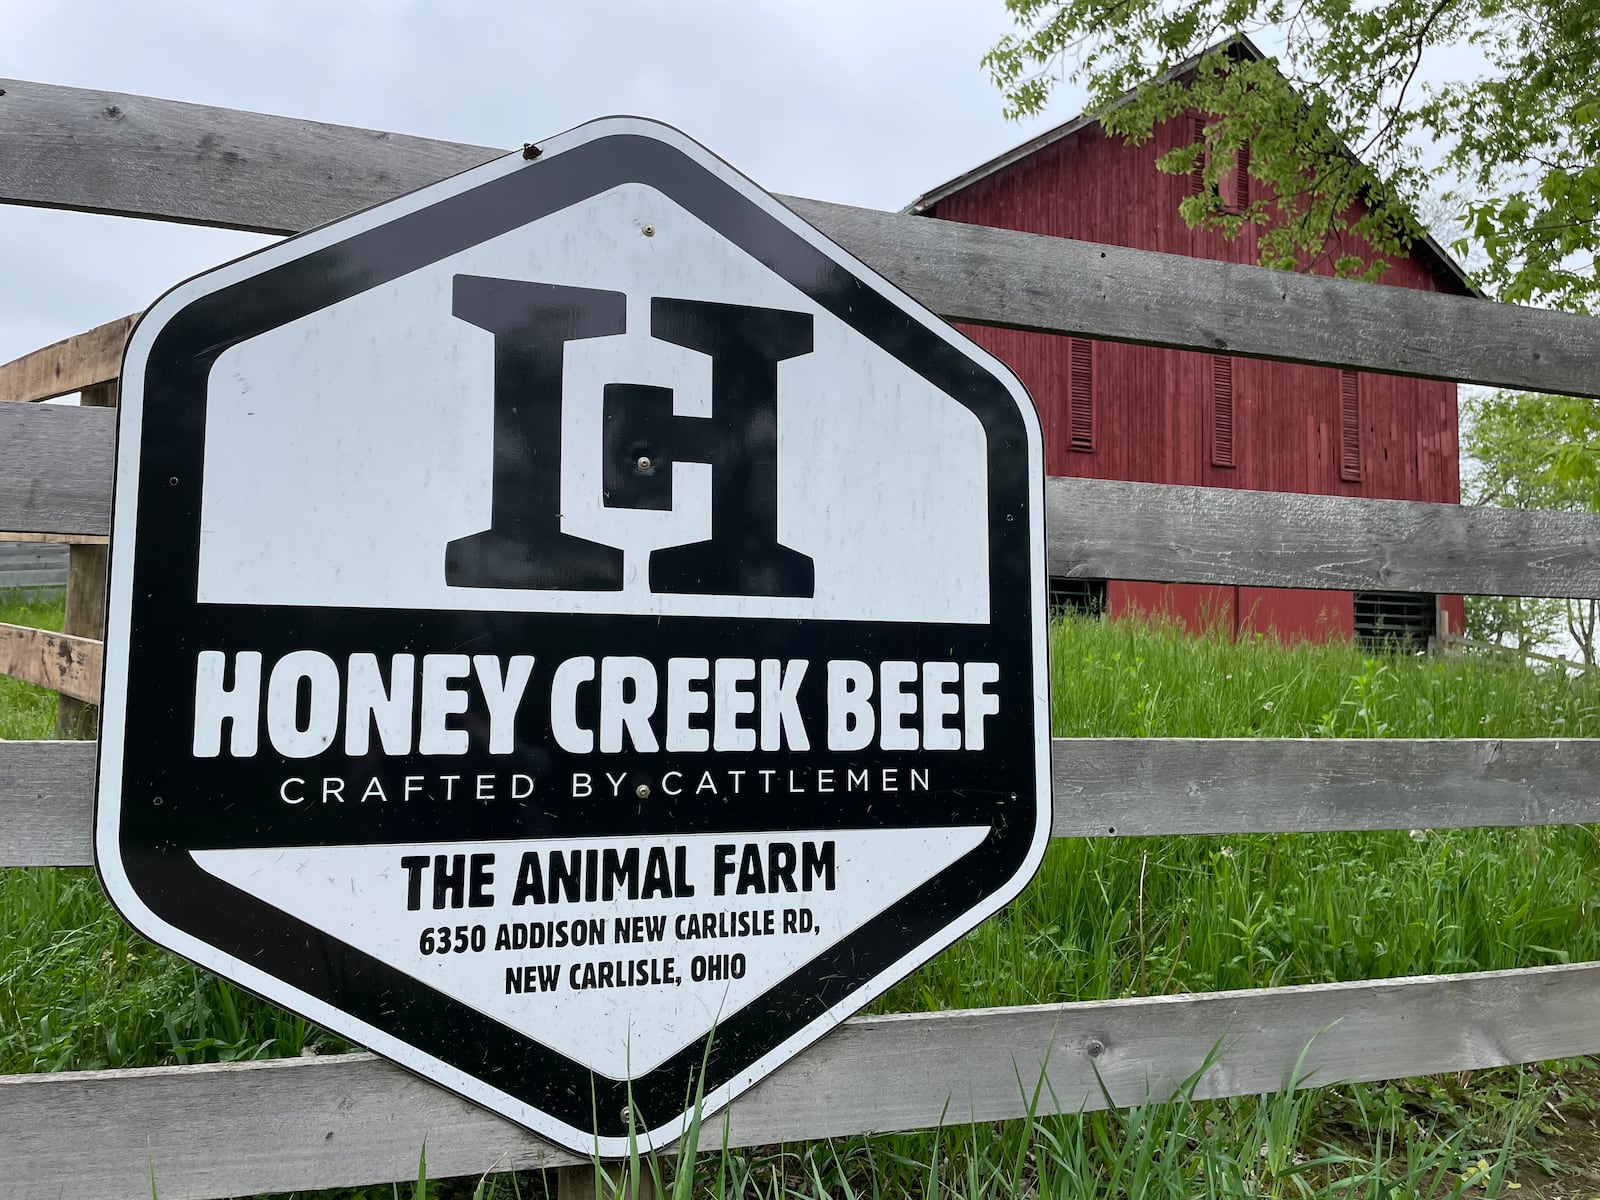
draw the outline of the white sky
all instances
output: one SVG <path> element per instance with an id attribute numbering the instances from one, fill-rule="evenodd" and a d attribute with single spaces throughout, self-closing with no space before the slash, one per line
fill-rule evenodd
<path id="1" fill-rule="evenodd" d="M 628 113 L 675 124 L 771 191 L 880 208 L 899 208 L 920 193 L 1079 111 L 1082 90 L 1062 88 L 1047 118 L 1023 126 L 1003 120 L 1001 97 L 979 65 L 980 55 L 1011 27 L 1002 0 L 622 0 L 610 3 L 380 3 L 376 0 L 245 2 L 0 0 L 0 76 L 139 94 L 511 148 L 604 114 Z M 259 236 L 0 205 L 0 362 L 145 306 L 175 282 L 264 243 Z"/>

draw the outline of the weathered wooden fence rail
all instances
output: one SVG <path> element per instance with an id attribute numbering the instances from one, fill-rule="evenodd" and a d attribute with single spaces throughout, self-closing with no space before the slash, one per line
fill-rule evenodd
<path id="1" fill-rule="evenodd" d="M 1226 1052 L 1198 1081 L 1200 1097 L 1478 1068 L 1600 1050 L 1600 963 L 1528 970 L 852 1020 L 730 1107 L 725 1123 L 730 1146 L 1020 1116 L 1035 1082 L 1065 1111 L 1119 1104 L 1160 1097 L 1201 1067 L 1220 1038 Z M 882 273 L 950 319 L 1580 395 L 1600 396 L 1600 321 L 1393 288 L 1348 283 L 793 200 L 796 209 Z M 366 1054 L 278 1063 L 0 1077 L 0 1128 L 8 1131 L 8 1196 L 149 1196 L 151 1171 L 162 1195 L 201 1197 L 408 1179 L 424 1140 L 435 1175 L 571 1163 L 571 1156 Z M 1138 580 L 1511 595 L 1600 596 L 1600 517 L 1054 479 L 1046 497 L 1052 572 Z M 1056 837 L 1546 824 L 1600 821 L 1600 740 L 1431 741 L 1081 739 L 1054 743 Z M 0 200 L 275 232 L 298 230 L 477 164 L 499 151 L 129 96 L 0 80 Z M 108 530 L 113 429 L 111 412 L 0 404 L 0 528 L 92 539 Z M 0 865 L 79 865 L 89 862 L 93 744 L 41 742 L 0 744 Z M 114 380 L 126 319 L 0 367 L 0 399 L 29 400 Z"/>
<path id="2" fill-rule="evenodd" d="M 1479 651 L 1525 662 L 1535 662 L 1560 666 L 1566 669 L 1587 673 L 1597 669 L 1595 665 L 1561 656 L 1554 656 L 1530 650 L 1522 650 L 1515 647 L 1453 634 L 1442 634 L 1438 640 L 1444 649 L 1462 649 Z"/>
<path id="3" fill-rule="evenodd" d="M 1099 1081 L 1122 1107 L 1172 1093 L 1220 1041 L 1224 1057 L 1193 1089 L 1197 1098 L 1257 1094 L 1285 1087 L 1384 1079 L 1581 1054 L 1600 1046 L 1599 965 L 1140 999 L 852 1019 L 728 1109 L 728 1144 L 735 1147 L 1021 1117 L 1041 1078 L 1063 1112 L 1104 1108 Z M 0 1125 L 25 1173 L 10 1195 L 59 1197 L 65 1179 L 72 1195 L 149 1199 L 152 1163 L 161 1196 L 207 1197 L 415 1178 L 419 1148 L 426 1137 L 430 1175 L 568 1165 L 574 1158 L 368 1054 L 247 1064 L 0 1077 Z M 1308 1045 L 1300 1077 L 1291 1078 L 1295 1062 Z M 706 1140 L 721 1145 L 721 1120 Z"/>
<path id="4" fill-rule="evenodd" d="M 1600 742 L 1589 739 L 1084 739 L 1056 739 L 1053 744 L 1054 837 L 1318 832 L 1600 823 Z M 0 866 L 90 866 L 94 745 L 74 742 L 0 742 Z"/>
<path id="5" fill-rule="evenodd" d="M 1047 554 L 1051 573 L 1102 578 L 1350 590 L 1405 590 L 1466 594 L 1600 597 L 1600 515 L 1170 486 L 1060 477 L 1049 479 L 1046 491 Z M 109 530 L 115 411 L 0 404 L 0 521 L 19 530 L 105 535 Z"/>
<path id="6" fill-rule="evenodd" d="M 1594 322 L 1576 317 L 1400 288 L 1378 287 L 981 227 L 955 225 L 797 198 L 785 198 L 803 217 L 947 319 L 1493 385 L 1589 396 L 1600 390 L 1593 367 L 1600 342 Z M 17 203 L 274 233 L 293 233 L 388 199 L 503 154 L 501 150 L 134 96 L 0 79 L 0 199 Z"/>
<path id="7" fill-rule="evenodd" d="M 68 545 L 51 541 L 16 541 L 0 538 L 0 589 L 58 590 L 65 587 L 69 550 Z"/>

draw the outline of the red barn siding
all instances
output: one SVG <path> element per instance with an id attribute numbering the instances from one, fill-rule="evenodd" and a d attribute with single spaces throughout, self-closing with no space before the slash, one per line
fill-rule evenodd
<path id="1" fill-rule="evenodd" d="M 1214 388 L 1219 374 L 1212 355 L 1104 342 L 1092 343 L 1093 452 L 1072 449 L 1070 338 L 966 326 L 963 331 L 1009 364 L 1027 386 L 1042 414 L 1047 472 L 1052 474 L 1260 490 L 1460 503 L 1456 385 L 1370 374 L 1358 375 L 1360 480 L 1344 478 L 1340 370 L 1240 359 L 1232 361 L 1232 465 L 1219 465 L 1213 452 Z M 1226 261 L 1255 263 L 1256 231 L 1249 227 L 1231 242 L 1215 230 L 1190 230 L 1176 212 L 1190 179 L 1158 172 L 1155 159 L 1190 139 L 1187 116 L 1168 122 L 1143 146 L 1127 146 L 1089 126 L 936 202 L 928 212 L 939 218 Z M 1252 612 L 1251 629 L 1273 628 L 1284 637 L 1348 636 L 1353 628 L 1349 594 L 1248 591 L 1227 597 L 1230 613 Z M 1124 583 L 1107 593 L 1112 613 L 1156 607 L 1189 620 L 1202 606 L 1222 603 L 1216 589 L 1183 590 Z M 1440 277 L 1420 253 L 1393 263 L 1381 278 L 1385 285 L 1441 291 Z M 1339 252 L 1371 252 L 1349 234 Z M 1226 178 L 1223 195 L 1235 195 L 1236 180 Z M 1313 268 L 1331 274 L 1328 262 Z"/>
<path id="2" fill-rule="evenodd" d="M 1197 633 L 1218 631 L 1231 635 L 1237 632 L 1236 587 L 1222 586 L 1111 581 L 1108 585 L 1107 603 L 1112 616 L 1138 616 L 1148 618 L 1176 619 Z"/>
<path id="3" fill-rule="evenodd" d="M 1348 592 L 1240 587 L 1236 598 L 1240 633 L 1270 633 L 1285 641 L 1303 640 L 1322 641 L 1348 639 L 1352 636 L 1354 615 L 1352 595 Z"/>
<path id="4" fill-rule="evenodd" d="M 1108 585 L 1107 603 L 1112 615 L 1177 620 L 1196 633 L 1220 631 L 1230 636 L 1268 634 L 1285 641 L 1305 640 L 1322 641 L 1350 639 L 1353 626 L 1353 601 L 1350 593 L 1333 591 L 1111 581 Z"/>
<path id="5" fill-rule="evenodd" d="M 1464 599 L 1460 596 L 1439 596 L 1440 631 L 1460 636 L 1464 630 Z"/>

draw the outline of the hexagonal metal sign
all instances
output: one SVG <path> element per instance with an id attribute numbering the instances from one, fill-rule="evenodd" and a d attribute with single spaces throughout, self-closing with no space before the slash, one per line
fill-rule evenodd
<path id="1" fill-rule="evenodd" d="M 677 1136 L 701 1085 L 707 1112 L 721 1107 L 1013 898 L 1036 869 L 1049 832 L 1041 438 L 1032 404 L 1008 370 L 693 141 L 656 123 L 620 117 L 599 122 L 265 249 L 180 285 L 154 304 L 132 335 L 123 372 L 96 833 L 97 864 L 109 895 L 134 928 L 180 954 L 578 1152 L 624 1153 L 630 1128 L 659 1145 Z"/>

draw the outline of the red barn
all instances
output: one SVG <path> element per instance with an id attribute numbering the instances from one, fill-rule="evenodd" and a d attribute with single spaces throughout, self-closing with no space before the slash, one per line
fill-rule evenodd
<path id="1" fill-rule="evenodd" d="M 1041 413 L 1049 474 L 1229 488 L 1460 503 L 1456 384 L 988 328 L 967 327 L 964 331 L 1011 366 L 1029 389 Z M 1179 202 L 1201 181 L 1158 171 L 1155 160 L 1200 138 L 1202 115 L 1192 111 L 1158 126 L 1152 139 L 1135 147 L 1107 134 L 1092 116 L 1080 116 L 922 195 L 906 211 L 948 220 L 1247 264 L 1258 261 L 1255 226 L 1230 241 L 1214 230 L 1190 229 L 1178 213 Z M 1194 628 L 1218 624 L 1232 632 L 1272 630 L 1285 639 L 1370 636 L 1381 626 L 1424 641 L 1442 620 L 1458 634 L 1462 627 L 1461 598 L 1062 579 L 1052 582 L 1052 601 L 1119 615 L 1140 610 L 1176 615 Z M 1477 295 L 1459 266 L 1430 238 L 1382 274 L 1384 285 Z M 1218 189 L 1233 207 L 1243 207 L 1265 186 L 1231 163 Z M 1357 240 L 1346 234 L 1343 253 Z"/>

